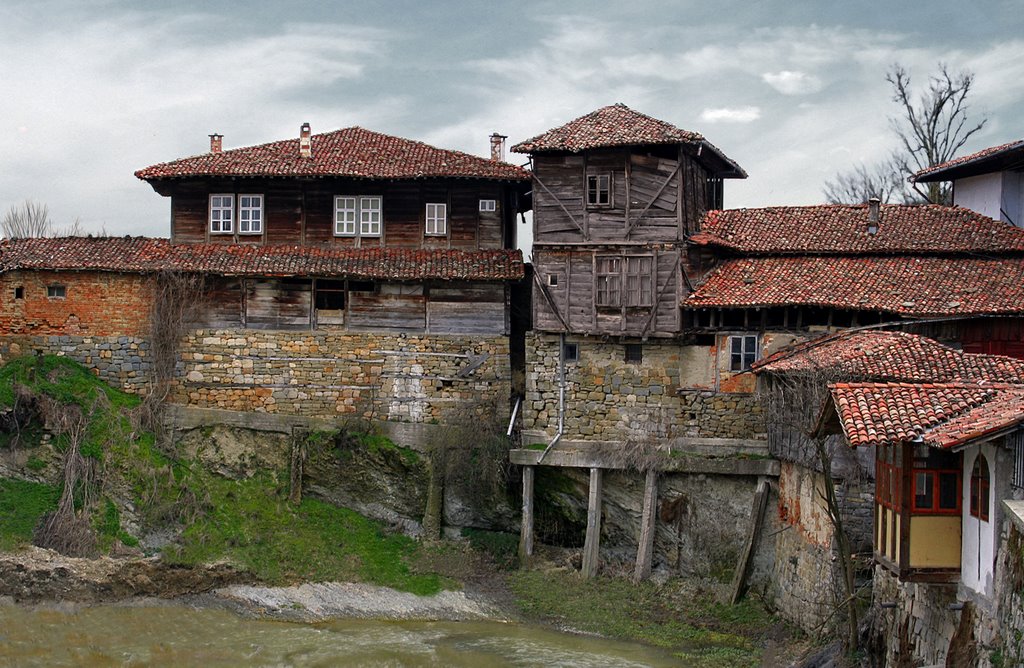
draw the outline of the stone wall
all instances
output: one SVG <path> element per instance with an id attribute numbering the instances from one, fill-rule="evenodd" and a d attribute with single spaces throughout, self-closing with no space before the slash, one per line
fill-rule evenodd
<path id="1" fill-rule="evenodd" d="M 655 437 L 661 440 L 692 437 L 765 440 L 766 436 L 760 403 L 754 394 L 716 392 L 705 389 L 682 389 L 681 378 L 690 372 L 684 365 L 694 363 L 677 341 L 649 340 L 642 343 L 642 363 L 625 362 L 624 344 L 590 337 L 573 337 L 567 340 L 578 346 L 578 360 L 565 365 L 565 440 L 621 441 L 643 437 Z M 558 429 L 560 336 L 533 332 L 527 335 L 526 372 L 526 398 L 523 410 L 523 429 L 529 432 L 541 432 L 551 439 Z M 712 364 L 713 360 L 709 358 L 698 362 Z"/>
<path id="2" fill-rule="evenodd" d="M 502 336 L 440 335 L 419 336 L 384 333 L 346 333 L 240 330 L 194 330 L 182 342 L 173 401 L 197 407 L 321 417 L 350 417 L 411 422 L 446 422 L 455 416 L 490 411 L 505 419 L 511 388 L 508 338 Z M 150 366 L 148 342 L 137 337 L 58 336 L 6 337 L 0 343 L 0 359 L 31 352 L 66 355 L 93 369 L 103 380 L 135 393 L 144 393 Z"/>
<path id="3" fill-rule="evenodd" d="M 1003 526 L 1002 539 L 997 559 L 995 592 L 996 591 L 1001 642 L 1000 653 L 1004 666 L 1013 666 L 1024 665 L 1024 520 L 1019 513 L 1023 509 L 1018 501 L 1015 508 L 1008 508 Z"/>

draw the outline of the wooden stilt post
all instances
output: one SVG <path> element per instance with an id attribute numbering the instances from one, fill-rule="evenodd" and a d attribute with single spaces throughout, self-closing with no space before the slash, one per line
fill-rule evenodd
<path id="1" fill-rule="evenodd" d="M 602 469 L 595 467 L 590 469 L 588 509 L 587 525 L 582 564 L 582 575 L 586 578 L 593 577 L 597 572 L 599 563 L 600 545 L 602 493 Z"/>
<path id="2" fill-rule="evenodd" d="M 750 528 L 744 550 L 739 559 L 735 570 L 732 585 L 731 603 L 735 604 L 739 601 L 745 587 L 747 571 L 754 552 L 763 521 L 769 495 L 771 489 L 770 484 L 766 478 L 761 478 L 755 492 L 751 516 Z"/>
<path id="3" fill-rule="evenodd" d="M 535 466 L 524 466 L 522 470 L 523 476 L 521 530 L 519 545 L 519 557 L 520 567 L 527 567 L 533 554 L 534 544 L 534 484 Z"/>
<path id="4" fill-rule="evenodd" d="M 642 510 L 641 529 L 640 533 L 634 578 L 637 582 L 647 579 L 651 573 L 656 517 L 658 472 L 651 468 L 646 474 L 645 487 Z"/>

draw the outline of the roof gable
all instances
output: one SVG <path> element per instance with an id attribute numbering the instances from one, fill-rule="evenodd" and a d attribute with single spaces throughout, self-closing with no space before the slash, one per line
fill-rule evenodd
<path id="1" fill-rule="evenodd" d="M 868 233 L 869 206 L 865 204 L 774 207 L 709 211 L 702 222 L 701 231 L 690 238 L 695 244 L 721 247 L 749 254 L 782 254 L 953 253 L 995 253 L 1024 251 L 1024 230 L 964 208 L 935 205 L 881 205 L 875 234 Z"/>
<path id="2" fill-rule="evenodd" d="M 154 165 L 135 172 L 138 178 L 149 181 L 174 178 L 223 176 L 228 177 L 290 176 L 299 177 L 341 177 L 371 179 L 416 179 L 446 177 L 523 181 L 530 180 L 529 172 L 517 166 L 460 152 L 441 149 L 419 142 L 356 127 L 352 127 L 311 136 L 311 157 L 300 156 L 298 138 L 205 154 Z"/>
<path id="3" fill-rule="evenodd" d="M 987 148 L 972 154 L 955 158 L 949 161 L 920 170 L 913 177 L 914 182 L 926 182 L 945 181 L 979 175 L 1009 169 L 1021 169 L 1024 165 L 1024 140 L 1016 140 L 1004 144 Z"/>

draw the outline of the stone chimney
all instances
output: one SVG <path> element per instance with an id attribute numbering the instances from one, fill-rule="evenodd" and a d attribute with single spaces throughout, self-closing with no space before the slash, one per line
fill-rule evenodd
<path id="1" fill-rule="evenodd" d="M 311 157 L 311 128 L 309 123 L 306 122 L 301 125 L 300 129 L 299 148 L 300 156 L 307 158 Z"/>
<path id="2" fill-rule="evenodd" d="M 873 197 L 868 200 L 868 222 L 867 231 L 869 235 L 873 235 L 877 233 L 880 220 L 880 205 L 881 201 L 878 197 Z"/>
<path id="3" fill-rule="evenodd" d="M 490 135 L 490 143 L 491 159 L 495 161 L 505 161 L 505 141 L 507 137 L 496 132 Z"/>
<path id="4" fill-rule="evenodd" d="M 222 143 L 223 135 L 214 133 L 209 135 L 210 141 L 210 153 L 222 153 Z"/>

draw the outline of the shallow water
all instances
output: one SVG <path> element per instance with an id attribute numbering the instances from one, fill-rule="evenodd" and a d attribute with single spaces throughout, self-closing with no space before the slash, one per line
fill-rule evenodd
<path id="1" fill-rule="evenodd" d="M 176 604 L 161 605 L 105 606 L 77 608 L 0 606 L 0 665 L 23 666 L 110 666 L 115 665 L 144 666 L 484 666 L 616 667 L 680 665 L 667 654 L 646 646 L 567 634 L 525 625 L 493 622 L 391 622 L 347 620 L 308 624 L 246 619 L 224 610 L 198 609 Z"/>

